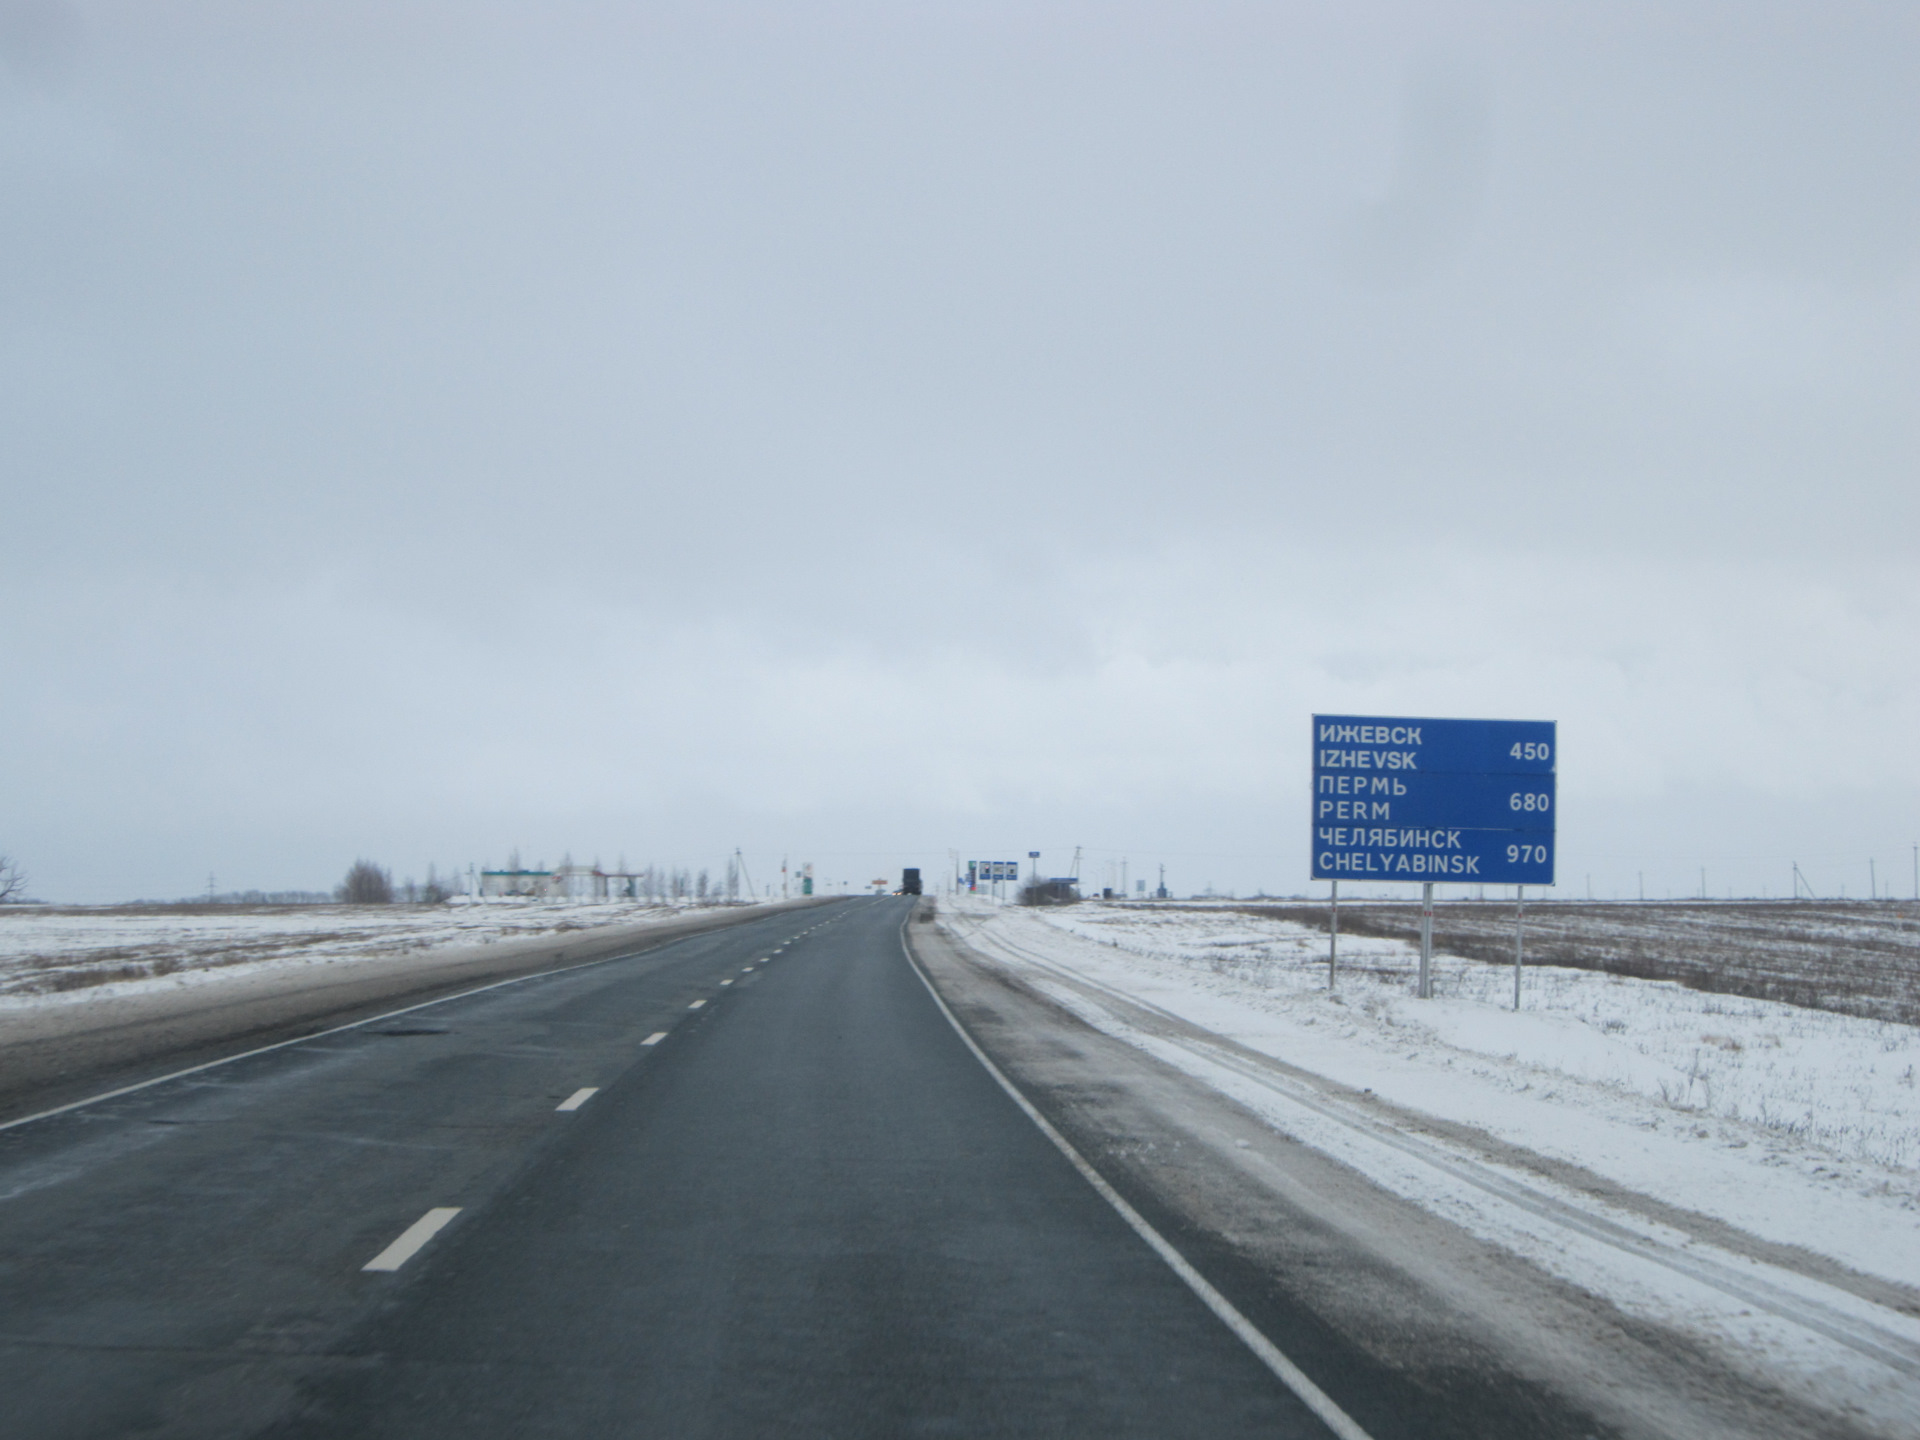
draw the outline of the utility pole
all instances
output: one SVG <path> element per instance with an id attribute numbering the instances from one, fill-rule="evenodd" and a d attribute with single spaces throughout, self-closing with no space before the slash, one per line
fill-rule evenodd
<path id="1" fill-rule="evenodd" d="M 1870 900 L 1877 900 L 1877 886 L 1876 861 L 1870 857 Z"/>

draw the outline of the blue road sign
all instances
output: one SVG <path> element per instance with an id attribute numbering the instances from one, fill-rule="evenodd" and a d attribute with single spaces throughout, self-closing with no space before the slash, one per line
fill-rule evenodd
<path id="1" fill-rule="evenodd" d="M 1557 780 L 1554 774 L 1456 774 L 1442 773 L 1368 774 L 1336 771 L 1315 774 L 1313 816 L 1316 825 L 1391 824 L 1421 826 L 1451 825 L 1482 829 L 1553 830 Z"/>
<path id="2" fill-rule="evenodd" d="M 1555 722 L 1348 716 L 1314 716 L 1312 878 L 1550 884 L 1554 881 L 1557 734 Z"/>
<path id="3" fill-rule="evenodd" d="M 1442 720 L 1348 716 L 1314 716 L 1315 770 L 1466 773 L 1551 773 L 1555 767 L 1555 722 Z"/>

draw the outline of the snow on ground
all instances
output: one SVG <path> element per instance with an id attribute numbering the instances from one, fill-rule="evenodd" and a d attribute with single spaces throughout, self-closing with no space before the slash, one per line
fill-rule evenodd
<path id="1" fill-rule="evenodd" d="M 1698 991 L 1678 985 L 1558 967 L 1530 967 L 1525 972 L 1522 1011 L 1512 1012 L 1512 968 L 1435 954 L 1435 1001 L 1420 1002 L 1410 993 L 1419 950 L 1404 941 L 1341 936 L 1341 998 L 1355 1016 L 1354 1040 L 1401 1053 L 1427 1042 L 1443 1046 L 1447 1062 L 1525 1093 L 1560 1080 L 1657 1103 L 1646 1119 L 1685 1131 L 1688 1122 L 1722 1120 L 1752 1127 L 1773 1146 L 1807 1142 L 1825 1158 L 1862 1161 L 1911 1178 L 1920 1167 L 1920 1028 Z M 1205 989 L 1272 1001 L 1325 1001 L 1327 935 L 1296 924 L 1227 913 L 1155 912 L 1150 909 L 1092 904 L 1045 912 L 1049 924 L 1135 955 L 1170 961 Z"/>
<path id="2" fill-rule="evenodd" d="M 1301 1070 L 1606 1178 L 1633 1194 L 1717 1219 L 1751 1236 L 1821 1254 L 1860 1274 L 1920 1289 L 1920 1029 L 1584 970 L 1528 969 L 1521 1012 L 1512 1011 L 1512 969 L 1436 954 L 1436 999 L 1414 997 L 1417 948 L 1399 940 L 1342 937 L 1339 991 L 1327 993 L 1327 935 L 1295 923 L 1228 912 L 1097 903 L 1030 911 L 965 897 L 943 907 L 943 922 L 973 948 L 1014 969 L 1088 1019 L 1239 1099 L 1288 1133 L 1347 1162 L 1388 1188 L 1610 1300 L 1800 1375 L 1831 1402 L 1910 1416 L 1920 1377 L 1920 1319 L 1797 1272 L 1710 1244 L 1570 1184 L 1425 1135 L 1412 1141 L 1337 1100 L 1233 1062 L 1231 1055 L 1146 1034 L 1100 1000 L 1114 994 L 1161 1010 Z M 1862 1354 L 1894 1355 L 1892 1387 L 1863 1402 Z M 1749 1283 L 1768 1303 L 1755 1306 L 1733 1292 Z"/>
<path id="3" fill-rule="evenodd" d="M 672 918 L 699 907 L 689 900 L 673 904 L 630 901 L 503 900 L 477 904 L 366 906 L 337 905 L 234 907 L 164 906 L 68 907 L 0 906 L 0 1009 L 78 1002 L 90 997 L 187 984 L 269 968 L 345 962 L 448 947 L 533 938 L 597 926 L 635 924 Z"/>
<path id="4" fill-rule="evenodd" d="M 1673 901 L 1616 903 L 1553 899 L 1527 906 L 1526 955 L 1541 964 L 1683 983 L 1697 990 L 1759 998 L 1868 1018 L 1920 1024 L 1920 901 Z M 1435 943 L 1454 955 L 1497 963 L 1511 959 L 1515 904 L 1450 895 L 1434 912 Z M 1370 900 L 1342 909 L 1343 930 L 1416 942 L 1420 919 L 1418 903 Z M 1261 901 L 1233 906 L 1253 916 L 1324 927 L 1326 904 Z"/>

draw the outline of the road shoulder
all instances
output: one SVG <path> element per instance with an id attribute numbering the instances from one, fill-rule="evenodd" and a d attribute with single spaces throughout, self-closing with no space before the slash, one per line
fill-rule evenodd
<path id="1" fill-rule="evenodd" d="M 1385 1190 L 1359 1173 L 1294 1139 L 1226 1094 L 1100 1030 L 932 924 L 908 926 L 914 956 L 974 1038 L 1055 1125 L 1274 1342 L 1376 1436 L 1392 1435 L 1409 1415 L 1420 1417 L 1425 1435 L 1629 1435 L 1836 1434 L 1834 1415 L 1736 1373 L 1688 1338 L 1648 1324 Z"/>

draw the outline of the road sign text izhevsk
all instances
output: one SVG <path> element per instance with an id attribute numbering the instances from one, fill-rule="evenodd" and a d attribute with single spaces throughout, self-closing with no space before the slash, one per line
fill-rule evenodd
<path id="1" fill-rule="evenodd" d="M 1344 716 L 1313 716 L 1312 875 L 1313 879 L 1551 885 L 1554 881 L 1557 734 L 1555 722 Z"/>

